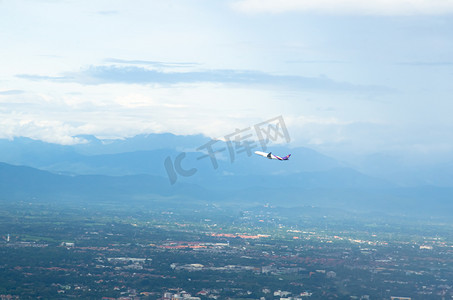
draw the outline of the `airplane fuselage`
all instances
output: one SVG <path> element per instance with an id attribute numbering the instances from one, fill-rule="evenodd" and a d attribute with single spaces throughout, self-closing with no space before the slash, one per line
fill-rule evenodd
<path id="1" fill-rule="evenodd" d="M 291 154 L 288 155 L 284 157 L 277 156 L 272 154 L 271 152 L 268 153 L 260 151 L 255 151 L 255 154 L 265 157 L 269 159 L 282 160 L 288 160 L 291 155 Z"/>

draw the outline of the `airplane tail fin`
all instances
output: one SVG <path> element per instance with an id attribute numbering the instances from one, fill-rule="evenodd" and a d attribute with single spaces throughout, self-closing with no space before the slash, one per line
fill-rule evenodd
<path id="1" fill-rule="evenodd" d="M 291 154 L 286 155 L 288 156 L 283 157 L 283 160 L 288 160 L 291 155 Z"/>

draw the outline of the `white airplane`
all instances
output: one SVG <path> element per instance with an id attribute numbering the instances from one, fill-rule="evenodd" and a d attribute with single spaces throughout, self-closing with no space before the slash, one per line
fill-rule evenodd
<path id="1" fill-rule="evenodd" d="M 286 155 L 288 156 L 283 157 L 277 156 L 272 154 L 271 152 L 267 153 L 259 151 L 255 151 L 255 154 L 265 157 L 269 159 L 284 160 L 288 160 L 291 155 L 291 154 Z"/>

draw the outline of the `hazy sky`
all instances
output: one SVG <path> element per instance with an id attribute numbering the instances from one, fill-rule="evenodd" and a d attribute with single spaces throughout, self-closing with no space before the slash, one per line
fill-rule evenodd
<path id="1" fill-rule="evenodd" d="M 177 134 L 205 134 L 212 137 L 218 137 L 280 115 L 284 117 L 294 146 L 304 146 L 330 153 L 408 153 L 415 156 L 448 157 L 453 151 L 453 0 L 244 0 L 224 1 L 202 0 L 129 1 L 111 0 L 100 1 L 42 0 L 0 0 L 0 137 L 24 136 L 65 144 L 78 142 L 73 136 L 81 134 L 93 134 L 99 137 L 122 137 L 154 132 L 169 132 Z"/>

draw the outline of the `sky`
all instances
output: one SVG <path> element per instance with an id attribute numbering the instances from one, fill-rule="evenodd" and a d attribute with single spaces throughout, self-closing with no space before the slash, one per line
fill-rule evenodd
<path id="1" fill-rule="evenodd" d="M 66 0 L 0 0 L 0 138 L 27 137 L 64 145 L 84 142 L 78 135 L 91 134 L 101 138 L 122 138 L 147 133 L 202 134 L 216 138 L 278 116 L 283 116 L 291 138 L 291 146 L 312 148 L 333 156 L 362 155 L 384 153 L 422 159 L 453 160 L 453 83 L 453 0 L 239 0 L 223 1 L 201 0 L 132 1 L 120 0 L 73 1 Z"/>

